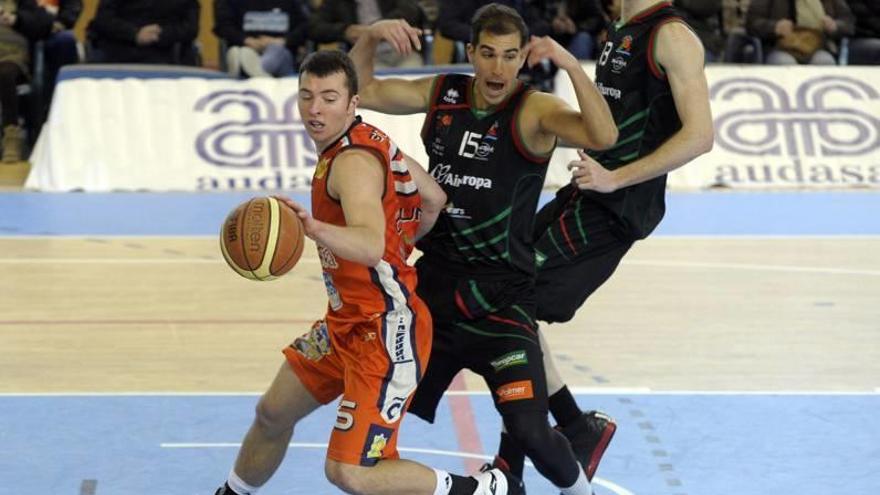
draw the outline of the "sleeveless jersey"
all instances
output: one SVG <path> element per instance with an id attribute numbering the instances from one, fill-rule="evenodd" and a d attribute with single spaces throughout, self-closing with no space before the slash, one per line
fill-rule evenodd
<path id="1" fill-rule="evenodd" d="M 402 153 L 386 134 L 375 127 L 365 123 L 358 117 L 346 133 L 321 153 L 313 176 L 311 200 L 313 217 L 321 221 L 340 226 L 346 225 L 343 210 L 339 202 L 327 193 L 327 179 L 331 173 L 335 157 L 345 150 L 356 148 L 368 150 L 377 156 L 386 170 L 382 203 L 385 219 L 385 249 L 381 261 L 372 267 L 337 257 L 326 247 L 319 245 L 318 249 L 329 300 L 328 319 L 346 320 L 350 321 L 368 319 L 378 315 L 406 308 L 415 293 L 416 277 L 415 268 L 405 263 L 412 251 L 421 211 L 421 199 L 415 183 L 409 173 Z"/>
<path id="2" fill-rule="evenodd" d="M 602 48 L 596 68 L 596 84 L 608 103 L 619 130 L 619 139 L 611 149 L 589 153 L 605 167 L 613 170 L 651 153 L 682 127 L 673 99 L 670 86 L 661 67 L 656 62 L 653 54 L 658 28 L 667 22 L 683 22 L 669 2 L 661 2 L 636 15 L 625 24 L 612 23 L 608 31 L 608 39 Z M 655 228 L 664 215 L 666 174 L 656 178 L 608 194 L 585 190 L 585 195 L 601 204 L 621 220 L 628 236 L 634 239 L 644 238 Z"/>
<path id="3" fill-rule="evenodd" d="M 516 121 L 519 112 L 530 91 L 521 83 L 504 102 L 484 115 L 479 115 L 473 108 L 473 77 L 449 73 L 436 77 L 432 91 L 432 99 L 422 130 L 422 139 L 429 157 L 429 172 L 447 193 L 447 204 L 433 228 L 419 245 L 428 261 L 433 261 L 456 273 L 492 275 L 523 274 L 531 276 L 535 271 L 532 232 L 536 208 L 547 170 L 549 156 L 535 156 L 526 149 L 521 139 Z"/>

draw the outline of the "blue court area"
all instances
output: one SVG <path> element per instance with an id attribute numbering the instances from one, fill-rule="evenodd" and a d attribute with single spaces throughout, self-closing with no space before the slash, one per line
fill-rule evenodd
<path id="1" fill-rule="evenodd" d="M 620 395 L 578 396 L 584 408 L 599 408 L 613 414 L 621 426 L 606 454 L 594 484 L 598 495 L 814 495 L 827 494 L 868 495 L 880 493 L 880 395 Z M 234 459 L 239 442 L 251 420 L 257 396 L 152 396 L 0 396 L 0 420 L 4 453 L 0 458 L 1 492 L 20 495 L 73 494 L 122 495 L 157 493 L 168 495 L 210 494 L 225 477 Z M 498 428 L 490 398 L 486 395 L 464 396 L 472 410 L 482 452 L 464 453 L 457 438 L 463 427 L 455 422 L 448 398 L 443 403 L 435 426 L 413 417 L 406 417 L 399 444 L 404 456 L 459 473 L 467 469 L 466 460 L 495 450 Z M 323 447 L 336 414 L 330 405 L 319 410 L 300 425 L 279 473 L 259 492 L 265 495 L 338 493 L 323 477 Z M 557 493 L 530 467 L 525 478 L 530 495 Z"/>
<path id="2" fill-rule="evenodd" d="M 216 235 L 224 216 L 238 203 L 261 193 L 255 192 L 231 193 L 0 193 L 0 235 L 158 235 L 175 236 Z M 673 193 L 668 196 L 667 215 L 655 234 L 662 235 L 766 235 L 770 236 L 815 235 L 880 235 L 880 215 L 870 213 L 880 211 L 880 192 L 720 192 Z M 309 204 L 307 195 L 301 193 L 290 195 L 304 204 Z M 544 194 L 542 203 L 550 200 L 552 195 Z"/>
<path id="3" fill-rule="evenodd" d="M 600 409 L 614 415 L 621 426 L 599 469 L 596 495 L 880 495 L 880 394 L 670 394 L 621 392 L 577 397 L 585 409 Z M 257 395 L 0 395 L 0 495 L 183 495 L 210 494 L 225 478 L 252 417 Z M 231 207 L 257 193 L 0 194 L 0 237 L 37 236 L 213 236 Z M 757 236 L 819 236 L 880 235 L 880 194 L 865 192 L 778 193 L 672 193 L 658 235 Z M 435 426 L 409 416 L 405 421 L 399 445 L 404 456 L 459 473 L 473 468 L 475 461 L 493 455 L 498 439 L 498 418 L 487 395 L 447 395 Z M 336 413 L 332 407 L 324 407 L 300 425 L 284 465 L 260 493 L 264 495 L 337 493 L 323 477 L 324 446 Z M 530 467 L 525 478 L 531 495 L 558 493 Z"/>

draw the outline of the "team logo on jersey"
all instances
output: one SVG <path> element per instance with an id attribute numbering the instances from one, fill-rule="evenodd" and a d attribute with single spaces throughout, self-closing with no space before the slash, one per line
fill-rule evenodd
<path id="1" fill-rule="evenodd" d="M 624 58 L 619 56 L 614 58 L 611 62 L 612 68 L 612 72 L 618 74 L 622 72 L 627 66 L 627 62 Z"/>
<path id="2" fill-rule="evenodd" d="M 376 129 L 373 129 L 370 134 L 369 139 L 373 141 L 380 142 L 384 141 L 388 138 L 385 134 L 380 131 Z"/>
<path id="3" fill-rule="evenodd" d="M 437 114 L 435 119 L 436 125 L 435 123 L 436 132 L 441 136 L 445 136 L 449 134 L 449 130 L 453 123 L 453 115 L 449 114 Z"/>
<path id="4" fill-rule="evenodd" d="M 319 162 L 317 163 L 314 174 L 314 179 L 322 179 L 326 174 L 328 168 L 329 162 L 326 158 L 321 158 Z"/>
<path id="5" fill-rule="evenodd" d="M 619 46 L 615 52 L 626 56 L 630 56 L 631 54 L 632 43 L 633 39 L 631 35 L 626 35 L 622 40 Z"/>
<path id="6" fill-rule="evenodd" d="M 456 104 L 460 96 L 459 92 L 455 88 L 450 88 L 446 93 L 442 99 L 445 103 L 452 104 Z"/>
<path id="7" fill-rule="evenodd" d="M 610 86 L 605 86 L 602 82 L 598 82 L 597 86 L 603 96 L 615 99 L 616 100 L 620 100 L 622 96 L 621 90 Z"/>
<path id="8" fill-rule="evenodd" d="M 492 189 L 492 179 L 482 177 L 456 174 L 451 172 L 451 165 L 438 164 L 435 168 L 431 170 L 431 174 L 439 184 L 454 187 L 471 187 L 477 190 L 484 189 Z"/>

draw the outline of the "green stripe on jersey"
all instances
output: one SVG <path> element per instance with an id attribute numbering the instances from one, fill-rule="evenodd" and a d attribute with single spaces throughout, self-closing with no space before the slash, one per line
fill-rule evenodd
<path id="1" fill-rule="evenodd" d="M 499 222 L 511 214 L 512 210 L 512 206 L 510 206 L 491 219 L 487 220 L 482 223 L 464 230 L 460 232 L 453 232 L 452 235 L 455 236 L 464 236 L 497 223 Z"/>

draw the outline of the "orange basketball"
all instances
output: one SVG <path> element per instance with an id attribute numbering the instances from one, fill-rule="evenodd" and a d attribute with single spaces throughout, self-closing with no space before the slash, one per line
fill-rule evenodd
<path id="1" fill-rule="evenodd" d="M 304 233 L 302 223 L 292 208 L 272 197 L 256 197 L 236 207 L 227 217 L 222 226 L 220 238 L 221 250 L 226 261 L 239 275 L 252 280 L 272 280 L 288 272 L 299 261 L 304 245 Z"/>

